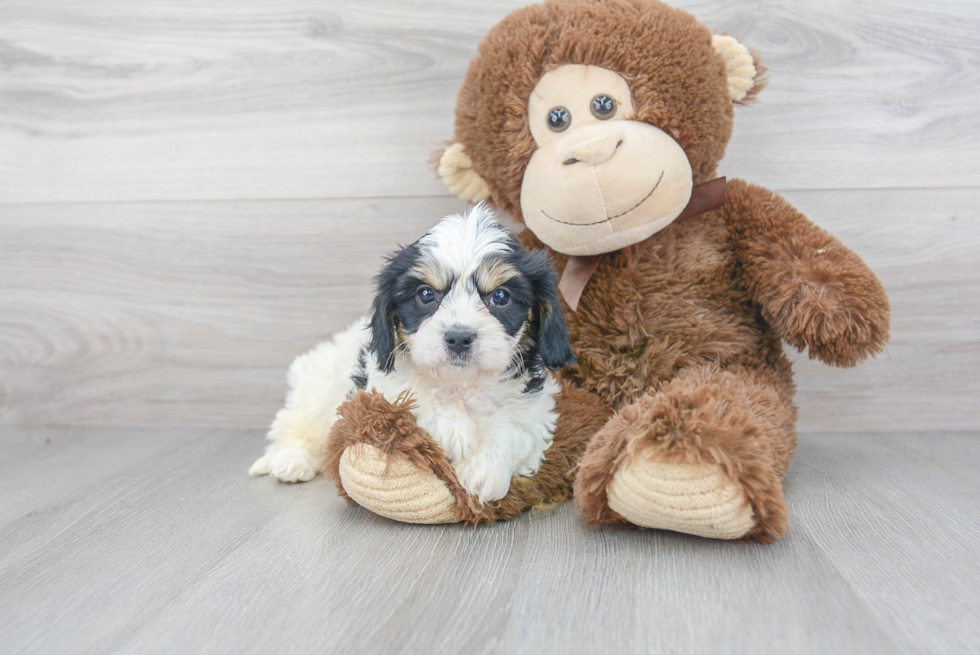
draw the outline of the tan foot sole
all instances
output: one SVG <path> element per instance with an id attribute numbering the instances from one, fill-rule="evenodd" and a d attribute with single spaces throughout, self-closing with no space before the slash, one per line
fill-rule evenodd
<path id="1" fill-rule="evenodd" d="M 457 504 L 455 498 L 440 479 L 433 474 L 422 470 L 403 460 L 394 460 L 385 475 L 387 459 L 379 449 L 369 444 L 357 444 L 346 449 L 341 457 L 339 469 L 344 490 L 355 502 L 375 513 L 394 520 L 412 523 L 433 524 L 454 522 Z"/>
<path id="2" fill-rule="evenodd" d="M 616 472 L 607 489 L 608 505 L 635 525 L 673 531 L 718 539 L 735 539 L 743 536 L 755 526 L 752 510 L 740 485 L 727 478 L 718 465 L 670 463 L 650 461 L 640 457 Z"/>

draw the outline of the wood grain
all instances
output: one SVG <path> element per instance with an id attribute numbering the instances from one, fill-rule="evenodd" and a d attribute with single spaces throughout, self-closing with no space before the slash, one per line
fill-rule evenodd
<path id="1" fill-rule="evenodd" d="M 583 526 L 572 504 L 483 528 L 402 525 L 341 502 L 323 478 L 304 485 L 287 485 L 244 475 L 262 436 L 258 431 L 215 430 L 188 440 L 182 430 L 132 430 L 130 450 L 145 449 L 123 469 L 106 471 L 93 464 L 118 452 L 118 444 L 99 429 L 75 429 L 68 440 L 57 429 L 0 428 L 0 441 L 34 444 L 12 454 L 11 463 L 36 475 L 16 482 L 26 493 L 46 496 L 29 514 L 0 523 L 4 535 L 30 531 L 35 537 L 0 551 L 0 652 L 131 652 L 551 652 L 818 653 L 971 652 L 980 649 L 978 579 L 980 520 L 975 502 L 980 445 L 976 435 L 805 435 L 785 488 L 792 508 L 791 533 L 775 546 L 742 545 L 660 532 L 604 531 Z M 90 444 L 73 474 L 76 484 L 57 494 L 35 449 L 64 447 L 74 440 Z M 0 475 L 0 496 L 15 483 Z"/>
<path id="2" fill-rule="evenodd" d="M 285 395 L 285 369 L 292 358 L 359 317 L 369 307 L 371 281 L 386 250 L 414 240 L 442 215 L 460 209 L 464 203 L 443 197 L 358 200 L 115 204 L 23 205 L 0 207 L 0 336 L 0 425 L 160 425 L 261 427 L 267 425 Z M 980 247 L 977 190 L 793 191 L 786 197 L 866 259 L 884 282 L 893 306 L 892 339 L 885 354 L 853 370 L 835 370 L 797 355 L 801 431 L 972 430 L 979 424 L 980 316 L 980 273 L 975 254 Z"/>
<path id="3" fill-rule="evenodd" d="M 282 398 L 285 368 L 294 356 L 363 314 L 369 306 L 372 280 L 384 254 L 400 243 L 412 242 L 441 216 L 464 203 L 445 198 L 356 201 L 248 203 L 11 206 L 0 209 L 0 297 L 0 422 L 51 425 L 90 424 L 263 425 Z"/>
<path id="4" fill-rule="evenodd" d="M 894 640 L 918 652 L 968 653 L 980 649 L 980 630 L 975 619 L 980 608 L 980 507 L 976 502 L 978 487 L 976 472 L 980 462 L 977 433 L 952 435 L 931 433 L 910 435 L 891 433 L 876 435 L 829 434 L 803 439 L 785 488 L 792 512 L 803 526 L 819 522 L 821 528 L 811 531 L 815 542 Z"/>
<path id="5" fill-rule="evenodd" d="M 526 0 L 432 1 L 408 5 L 390 0 L 362 3 L 313 0 L 276 0 L 145 2 L 45 0 L 41 2 L 7 2 L 0 6 L 0 203 L 222 199 L 266 199 L 446 195 L 428 163 L 431 152 L 451 136 L 455 96 L 478 40 L 494 23 Z M 978 186 L 980 179 L 975 157 L 980 147 L 980 48 L 974 35 L 980 30 L 980 5 L 974 2 L 785 3 L 771 0 L 742 5 L 721 0 L 675 2 L 718 31 L 727 29 L 765 57 L 772 79 L 756 106 L 737 110 L 736 133 L 721 171 L 778 189 L 883 188 Z"/>
<path id="6" fill-rule="evenodd" d="M 980 424 L 980 375 L 980 268 L 975 252 L 980 245 L 979 190 L 896 190 L 829 192 L 787 192 L 785 197 L 862 257 L 883 282 L 891 302 L 891 338 L 882 355 L 851 370 L 835 369 L 801 355 L 794 356 L 800 412 L 799 429 L 813 431 L 974 431 Z"/>
<path id="7" fill-rule="evenodd" d="M 441 216 L 464 207 L 437 182 L 428 158 L 451 135 L 454 97 L 476 44 L 491 25 L 525 1 L 153 0 L 11 0 L 0 4 L 0 653 L 210 652 L 404 652 L 963 653 L 980 651 L 980 511 L 978 507 L 980 360 L 980 167 L 980 4 L 961 0 L 794 3 L 674 0 L 716 31 L 727 30 L 764 57 L 772 79 L 755 106 L 736 109 L 736 129 L 720 172 L 774 188 L 863 257 L 881 277 L 893 303 L 892 339 L 884 356 L 851 371 L 834 370 L 796 354 L 801 445 L 785 483 L 792 532 L 774 547 L 738 545 L 667 533 L 601 531 L 583 526 L 572 504 L 485 528 L 400 525 L 343 503 L 324 479 L 295 487 L 245 475 L 285 390 L 285 369 L 292 358 L 365 312 L 383 252 L 416 238 Z"/>

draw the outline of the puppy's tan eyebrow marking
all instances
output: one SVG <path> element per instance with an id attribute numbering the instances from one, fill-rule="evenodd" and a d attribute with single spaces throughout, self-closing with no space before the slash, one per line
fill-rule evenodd
<path id="1" fill-rule="evenodd" d="M 437 290 L 444 290 L 450 285 L 451 281 L 447 272 L 427 261 L 420 261 L 409 271 L 410 275 L 419 278 Z"/>
<path id="2" fill-rule="evenodd" d="M 514 266 L 499 259 L 494 258 L 481 262 L 474 273 L 474 277 L 478 290 L 482 293 L 488 293 L 520 274 Z"/>

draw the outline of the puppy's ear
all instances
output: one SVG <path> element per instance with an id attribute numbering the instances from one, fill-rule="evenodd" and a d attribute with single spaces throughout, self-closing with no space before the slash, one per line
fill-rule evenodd
<path id="1" fill-rule="evenodd" d="M 394 314 L 390 309 L 390 294 L 384 291 L 379 291 L 374 301 L 373 314 L 370 326 L 371 332 L 370 349 L 376 360 L 379 369 L 385 373 L 390 373 L 394 367 L 394 350 L 396 346 L 396 326 L 394 320 Z"/>
<path id="2" fill-rule="evenodd" d="M 402 248 L 388 256 L 386 264 L 376 279 L 376 293 L 373 304 L 373 311 L 370 325 L 371 333 L 370 348 L 380 370 L 385 373 L 389 373 L 393 370 L 395 362 L 394 352 L 397 346 L 397 315 L 398 299 L 397 295 L 398 283 L 402 276 L 410 270 L 418 256 L 417 246 L 413 244 Z"/>
<path id="3" fill-rule="evenodd" d="M 536 304 L 537 342 L 539 352 L 546 367 L 552 370 L 557 370 L 575 362 L 575 357 L 571 349 L 569 336 L 558 296 L 557 277 L 554 267 L 546 251 L 536 250 L 527 254 L 522 269 L 533 286 Z"/>
<path id="4" fill-rule="evenodd" d="M 571 349 L 569 337 L 560 305 L 557 300 L 557 296 L 553 296 L 553 300 L 541 305 L 542 321 L 539 333 L 539 350 L 546 367 L 552 370 L 558 370 L 575 362 L 575 357 Z"/>

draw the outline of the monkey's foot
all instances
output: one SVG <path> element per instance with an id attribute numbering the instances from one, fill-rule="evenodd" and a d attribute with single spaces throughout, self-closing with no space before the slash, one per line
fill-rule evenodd
<path id="1" fill-rule="evenodd" d="M 726 476 L 719 465 L 703 463 L 697 464 L 663 462 L 643 456 L 639 456 L 615 473 L 607 489 L 608 506 L 634 525 L 674 531 L 718 539 L 737 539 L 746 535 L 756 524 L 751 506 L 741 485 Z"/>
<path id="2" fill-rule="evenodd" d="M 397 521 L 428 524 L 450 523 L 456 521 L 457 501 L 444 482 L 432 472 L 417 467 L 407 460 L 395 458 L 388 459 L 378 447 L 365 443 L 358 443 L 344 449 L 339 464 L 340 479 L 346 494 L 358 504 L 375 513 Z"/>

